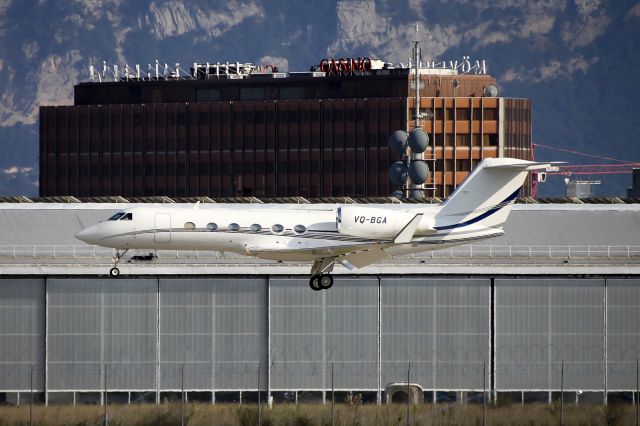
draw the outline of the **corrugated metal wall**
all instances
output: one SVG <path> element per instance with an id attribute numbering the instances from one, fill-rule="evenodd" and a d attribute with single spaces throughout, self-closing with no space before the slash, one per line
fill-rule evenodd
<path id="1" fill-rule="evenodd" d="M 196 390 L 220 390 L 257 389 L 258 364 L 263 363 L 262 383 L 266 385 L 267 333 L 267 280 L 262 278 L 229 278 L 183 279 L 159 279 L 160 317 L 160 375 L 159 390 L 180 390 L 182 385 L 182 365 L 184 364 L 184 388 Z"/>
<path id="2" fill-rule="evenodd" d="M 635 373 L 640 352 L 640 279 L 608 279 L 606 283 L 607 287 L 606 315 L 607 327 L 607 389 L 631 390 L 636 389 Z"/>
<path id="3" fill-rule="evenodd" d="M 482 374 L 484 361 L 490 361 L 490 279 L 405 278 L 381 278 L 382 302 L 382 383 L 405 381 L 409 372 L 411 382 L 419 383 L 426 389 L 447 389 L 466 390 L 483 388 Z M 411 361 L 411 372 L 407 371 Z"/>
<path id="4" fill-rule="evenodd" d="M 114 390 L 156 390 L 157 295 L 157 280 L 131 278 L 119 280 L 87 278 L 81 279 L 54 279 L 47 280 L 47 386 L 49 390 L 100 390 L 105 388 L 105 374 L 108 388 Z"/>
<path id="5" fill-rule="evenodd" d="M 334 385 L 336 389 L 378 389 L 378 278 L 352 278 L 340 279 L 338 284 L 329 291 L 315 292 L 309 290 L 307 278 L 271 279 L 270 293 L 271 349 L 271 390 L 303 389 L 318 390 L 330 388 L 331 364 L 334 370 Z"/>
<path id="6" fill-rule="evenodd" d="M 562 362 L 564 360 L 564 387 L 569 390 L 604 390 L 605 324 L 605 294 L 604 279 L 495 279 L 496 389 L 501 390 L 537 390 L 560 389 Z"/>
<path id="7" fill-rule="evenodd" d="M 565 363 L 564 387 L 568 390 L 625 391 L 634 390 L 636 361 L 640 351 L 640 278 L 500 278 L 375 276 L 371 277 L 340 277 L 331 291 L 311 292 L 304 277 L 118 278 L 13 278 L 0 280 L 0 392 L 29 391 L 30 368 L 34 368 L 34 389 L 53 391 L 101 391 L 106 386 L 109 391 L 173 391 L 180 390 L 223 391 L 256 390 L 259 379 L 262 390 L 330 390 L 332 365 L 336 390 L 380 390 L 391 382 L 404 381 L 411 362 L 411 380 L 427 390 L 481 390 L 484 384 L 498 391 L 559 390 L 561 362 Z M 487 372 L 483 381 L 483 362 Z"/>
<path id="8" fill-rule="evenodd" d="M 44 389 L 44 365 L 45 343 L 44 335 L 45 325 L 45 279 L 34 279 L 12 278 L 10 279 L 0 279 L 0 389 L 17 391 L 22 390 L 28 391 L 31 386 L 31 369 L 33 368 L 33 383 L 34 389 Z"/>

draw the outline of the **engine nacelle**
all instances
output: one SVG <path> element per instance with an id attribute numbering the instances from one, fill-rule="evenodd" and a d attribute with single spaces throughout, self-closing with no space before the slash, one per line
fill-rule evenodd
<path id="1" fill-rule="evenodd" d="M 402 230 L 415 216 L 419 212 L 413 211 L 395 210 L 360 206 L 356 205 L 346 205 L 338 208 L 336 218 L 336 224 L 339 232 L 346 235 L 365 238 L 391 240 L 395 238 Z M 416 233 L 424 233 L 433 230 L 433 218 L 423 218 Z"/>

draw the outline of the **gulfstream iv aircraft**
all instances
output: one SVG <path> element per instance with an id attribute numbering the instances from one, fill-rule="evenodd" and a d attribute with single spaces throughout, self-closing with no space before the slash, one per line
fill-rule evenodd
<path id="1" fill-rule="evenodd" d="M 333 285 L 332 271 L 335 263 L 339 262 L 348 268 L 361 268 L 393 256 L 439 249 L 501 235 L 510 210 L 529 171 L 547 168 L 551 164 L 506 158 L 496 158 L 483 160 L 468 177 L 445 202 L 439 205 L 397 204 L 360 205 L 356 204 L 276 205 L 257 205 L 217 204 L 210 207 L 160 207 L 134 208 L 118 212 L 109 219 L 81 231 L 75 237 L 87 243 L 117 249 L 110 275 L 119 276 L 118 263 L 128 249 L 165 249 L 225 251 L 267 259 L 289 261 L 312 262 L 310 286 L 313 290 L 327 289 Z"/>

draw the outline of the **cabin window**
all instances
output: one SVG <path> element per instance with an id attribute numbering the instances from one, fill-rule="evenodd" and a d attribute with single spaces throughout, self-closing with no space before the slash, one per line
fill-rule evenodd
<path id="1" fill-rule="evenodd" d="M 119 220 L 121 217 L 125 215 L 125 213 L 123 212 L 118 212 L 108 219 L 108 220 L 113 221 Z"/>
<path id="2" fill-rule="evenodd" d="M 184 227 L 185 230 L 187 230 L 191 231 L 195 229 L 195 224 L 192 222 L 185 222 Z"/>
<path id="3" fill-rule="evenodd" d="M 250 226 L 250 230 L 254 232 L 258 232 L 261 231 L 262 228 L 261 225 L 257 224 L 253 224 Z"/>
<path id="4" fill-rule="evenodd" d="M 305 233 L 307 229 L 306 228 L 304 225 L 299 224 L 294 227 L 294 232 L 297 234 L 301 234 Z"/>
<path id="5" fill-rule="evenodd" d="M 271 227 L 271 231 L 276 234 L 282 233 L 284 230 L 284 226 L 280 224 L 275 224 Z"/>
<path id="6" fill-rule="evenodd" d="M 228 230 L 233 231 L 238 231 L 240 227 L 239 226 L 237 223 L 232 223 L 228 225 Z"/>
<path id="7" fill-rule="evenodd" d="M 218 227 L 216 223 L 208 223 L 206 227 L 208 231 L 214 231 L 218 229 Z"/>
<path id="8" fill-rule="evenodd" d="M 119 220 L 132 220 L 132 213 L 127 213 L 123 215 Z"/>

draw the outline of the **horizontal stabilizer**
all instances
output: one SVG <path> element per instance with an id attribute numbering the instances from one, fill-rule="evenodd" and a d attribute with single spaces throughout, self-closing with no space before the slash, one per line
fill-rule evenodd
<path id="1" fill-rule="evenodd" d="M 537 170 L 542 170 L 547 169 L 556 164 L 562 164 L 565 162 L 533 162 L 525 160 L 515 161 L 509 164 L 487 164 L 485 167 L 488 169 L 516 170 L 532 171 Z"/>
<path id="2" fill-rule="evenodd" d="M 420 213 L 415 215 L 413 219 L 406 224 L 405 226 L 398 234 L 392 242 L 397 244 L 406 243 L 410 242 L 418 227 L 424 214 Z"/>

